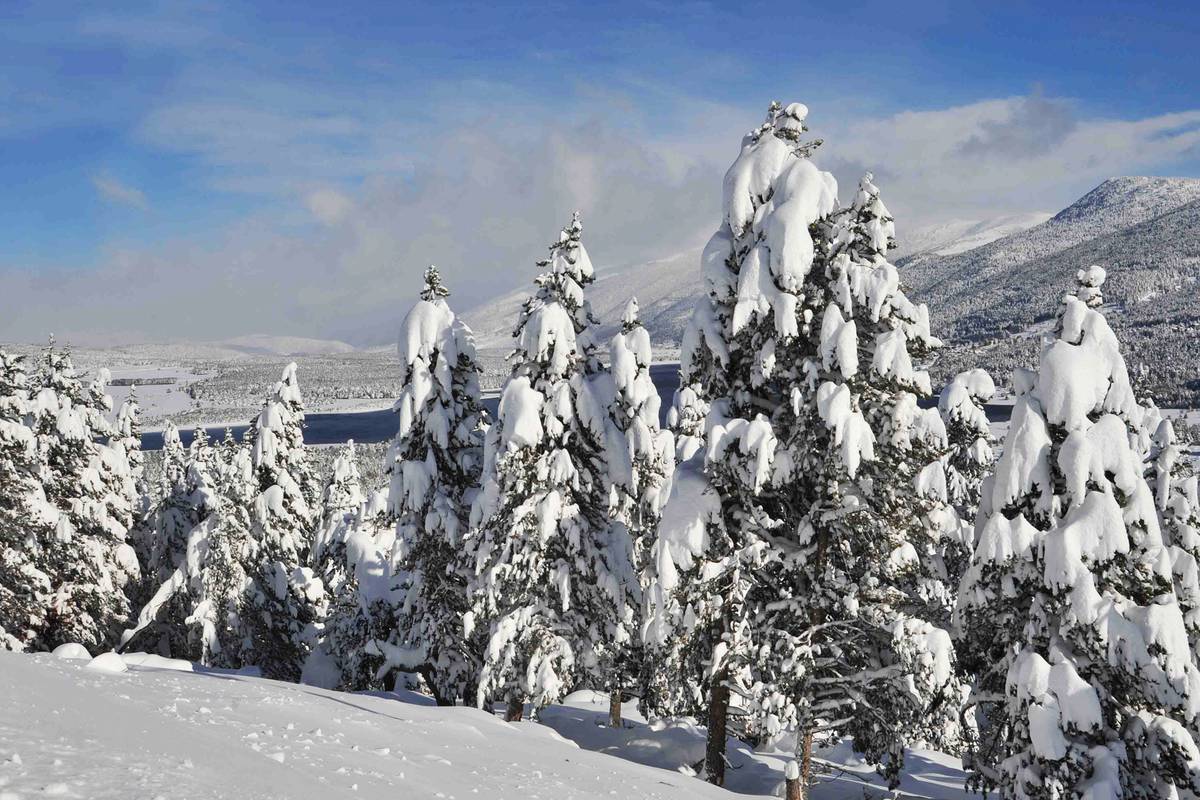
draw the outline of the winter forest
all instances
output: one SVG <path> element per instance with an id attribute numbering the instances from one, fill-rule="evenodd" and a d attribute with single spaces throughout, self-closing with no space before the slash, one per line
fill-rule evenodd
<path id="1" fill-rule="evenodd" d="M 186 448 L 175 425 L 165 427 L 160 467 L 147 469 L 136 390 L 114 410 L 105 369 L 85 374 L 53 339 L 36 358 L 0 351 L 0 650 L 89 660 L 89 669 L 125 672 L 132 659 L 359 695 L 427 697 L 443 720 L 471 706 L 512 724 L 552 724 L 567 698 L 589 691 L 602 708 L 597 725 L 703 737 L 686 767 L 666 775 L 690 797 L 727 785 L 745 750 L 783 753 L 776 782 L 761 791 L 789 798 L 862 796 L 866 789 L 828 790 L 833 749 L 851 751 L 882 790 L 900 792 L 912 752 L 944 753 L 963 769 L 947 791 L 1025 800 L 1200 797 L 1200 492 L 1194 467 L 1153 398 L 1140 395 L 1106 314 L 1106 264 L 1078 263 L 1074 282 L 1053 287 L 1058 308 L 1031 361 L 1013 367 L 1007 387 L 975 362 L 943 382 L 930 377 L 943 345 L 926 305 L 910 301 L 905 270 L 889 259 L 897 238 L 884 183 L 868 173 L 848 188 L 812 161 L 823 141 L 808 135 L 805 105 L 771 103 L 763 123 L 745 135 L 720 188 L 722 215 L 695 268 L 704 283 L 680 342 L 679 388 L 665 410 L 650 375 L 652 340 L 630 296 L 615 334 L 601 338 L 588 296 L 596 276 L 586 245 L 588 220 L 576 213 L 552 240 L 517 319 L 495 414 L 485 408 L 474 334 L 453 308 L 455 275 L 430 266 L 399 323 L 400 393 L 393 404 L 395 431 L 373 483 L 360 476 L 362 454 L 348 441 L 324 471 L 305 442 L 304 372 L 288 366 L 242 436 L 197 434 Z M 1015 398 L 1006 435 L 994 438 L 984 409 L 1001 388 Z"/>

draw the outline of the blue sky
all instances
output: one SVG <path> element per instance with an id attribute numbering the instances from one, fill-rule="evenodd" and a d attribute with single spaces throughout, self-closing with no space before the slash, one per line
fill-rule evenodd
<path id="1" fill-rule="evenodd" d="M 445 267 L 464 307 L 529 280 L 533 263 L 574 206 L 583 207 L 588 245 L 598 266 L 617 268 L 694 247 L 715 224 L 721 174 L 771 98 L 808 103 L 812 132 L 828 141 L 817 160 L 844 183 L 873 168 L 901 228 L 1029 210 L 1055 211 L 1111 173 L 1200 175 L 1200 101 L 1195 12 L 1182 2 L 1146 9 L 1127 3 L 642 3 L 473 4 L 221 2 L 75 4 L 10 0 L 0 5 L 0 272 L 13 291 L 0 307 L 0 338 L 40 338 L 49 328 L 86 338 L 216 338 L 254 332 L 386 340 L 428 261 Z M 183 320 L 167 307 L 184 294 L 215 310 Z"/>

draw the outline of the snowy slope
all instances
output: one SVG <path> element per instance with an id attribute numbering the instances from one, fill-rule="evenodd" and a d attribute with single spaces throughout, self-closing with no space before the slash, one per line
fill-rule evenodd
<path id="1" fill-rule="evenodd" d="M 898 248 L 892 254 L 893 260 L 922 253 L 934 253 L 938 255 L 950 255 L 966 251 L 1038 225 L 1049 219 L 1053 215 L 1047 212 L 1029 212 L 982 220 L 969 220 L 959 219 L 904 232 L 902 224 L 898 237 Z"/>
<path id="2" fill-rule="evenodd" d="M 701 248 L 697 247 L 664 259 L 653 261 L 628 269 L 602 274 L 586 292 L 594 313 L 601 323 L 599 334 L 601 341 L 606 341 L 616 329 L 628 300 L 635 295 L 639 303 L 641 318 L 655 343 L 677 342 L 691 313 L 694 302 L 702 290 L 699 262 Z M 524 288 L 491 301 L 464 314 L 464 318 L 474 331 L 479 349 L 502 349 L 511 346 L 511 336 L 524 300 L 532 294 L 531 286 Z"/>
<path id="3" fill-rule="evenodd" d="M 126 672 L 95 670 L 96 663 L 0 652 L 0 798 L 56 795 L 61 797 L 264 798 L 513 798 L 717 798 L 734 796 L 678 770 L 703 755 L 703 731 L 688 723 L 646 725 L 628 705 L 629 725 L 620 731 L 598 727 L 607 710 L 607 699 L 584 692 L 546 711 L 546 723 L 510 724 L 474 708 L 436 708 L 420 695 L 353 695 L 233 674 L 189 671 L 190 664 L 142 656 L 101 656 Z M 953 758 L 915 751 L 902 787 L 905 797 L 962 798 L 962 774 Z M 758 754 L 731 743 L 731 787 L 742 792 L 775 794 L 780 789 L 786 754 Z M 813 796 L 819 800 L 880 795 L 878 780 L 847 751 L 837 750 L 839 769 L 829 769 Z"/>
<path id="4" fill-rule="evenodd" d="M 612 272 L 603 272 L 587 292 L 595 314 L 602 324 L 599 333 L 603 342 L 615 331 L 628 298 L 635 295 L 639 302 L 642 320 L 656 345 L 678 343 L 697 299 L 704 291 L 699 263 L 701 247 L 697 246 L 667 258 Z M 1035 212 L 982 220 L 959 220 L 923 229 L 901 237 L 902 254 L 934 250 L 944 253 L 960 252 L 1044 222 L 1051 215 Z M 474 332 L 480 350 L 507 349 L 511 343 L 511 334 L 521 306 L 532 291 L 524 288 L 495 299 L 463 315 Z"/>
<path id="5" fill-rule="evenodd" d="M 382 798 L 583 798 L 616 796 L 646 798 L 723 797 L 726 793 L 691 778 L 581 750 L 542 725 L 511 725 L 473 708 L 441 709 L 387 698 L 345 694 L 247 677 L 149 669 L 118 674 L 90 671 L 82 662 L 0 653 L 0 694 L 7 702 L 0 722 L 0 792 L 74 797 L 305 798 L 375 797 Z"/>
<path id="6" fill-rule="evenodd" d="M 926 253 L 898 260 L 902 277 L 915 298 L 928 304 L 936 333 L 952 344 L 939 366 L 939 377 L 972 364 L 982 352 L 984 365 L 1003 382 L 1013 365 L 1030 363 L 1037 350 L 1036 338 L 1029 335 L 1054 316 L 1060 296 L 1073 285 L 1075 270 L 1094 263 L 1104 266 L 1110 277 L 1104 288 L 1109 320 L 1129 353 L 1129 361 L 1140 393 L 1151 394 L 1162 404 L 1195 404 L 1200 398 L 1194 366 L 1200 358 L 1200 219 L 1200 179 L 1118 178 L 1110 179 L 1043 224 L 966 252 L 948 255 Z M 980 343 L 993 339 L 1002 340 L 982 348 Z"/>
<path id="7" fill-rule="evenodd" d="M 232 338 L 216 344 L 247 354 L 291 356 L 296 355 L 333 355 L 355 352 L 354 346 L 341 341 L 291 336 L 277 336 L 262 334 L 257 334 Z"/>

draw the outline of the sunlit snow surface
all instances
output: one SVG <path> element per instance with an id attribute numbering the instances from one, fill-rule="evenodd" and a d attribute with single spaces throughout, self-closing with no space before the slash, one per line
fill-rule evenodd
<path id="1" fill-rule="evenodd" d="M 545 723 L 510 724 L 474 708 L 436 708 L 421 696 L 347 694 L 239 675 L 189 671 L 191 664 L 140 655 L 124 657 L 128 672 L 114 672 L 111 665 L 39 655 L 0 654 L 0 798 L 60 797 L 219 798 L 515 798 L 711 798 L 732 796 L 678 770 L 703 758 L 703 732 L 689 723 L 647 725 L 629 703 L 624 730 L 604 728 L 608 700 L 583 691 L 544 712 Z M 963 798 L 958 761 L 939 754 L 913 752 L 901 791 L 906 797 Z M 786 754 L 756 753 L 731 742 L 729 784 L 736 791 L 761 795 L 780 795 Z M 845 750 L 831 753 L 842 765 L 823 777 L 813 796 L 819 800 L 877 795 L 878 781 Z"/>

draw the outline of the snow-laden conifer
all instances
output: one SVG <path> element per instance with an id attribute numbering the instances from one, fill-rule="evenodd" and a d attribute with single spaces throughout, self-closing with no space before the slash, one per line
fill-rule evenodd
<path id="1" fill-rule="evenodd" d="M 475 581 L 467 632 L 481 631 L 486 641 L 477 697 L 481 704 L 489 698 L 507 701 L 510 718 L 520 718 L 523 701 L 532 701 L 535 708 L 555 700 L 578 681 L 603 685 L 606 668 L 630 642 L 637 601 L 637 582 L 626 541 L 614 541 L 609 519 L 606 453 L 607 414 L 590 381 L 601 369 L 589 328 L 594 322 L 583 291 L 594 279 L 592 264 L 580 239 L 582 228 L 577 215 L 553 245 L 537 280 L 537 293 L 524 304 L 517 327 L 512 372 L 504 388 L 497 419 L 486 436 L 481 491 L 473 507 Z"/>
<path id="2" fill-rule="evenodd" d="M 144 481 L 144 457 L 141 444 L 141 409 L 137 400 L 135 388 L 131 386 L 130 394 L 120 407 L 113 428 L 113 435 L 109 442 L 111 446 L 121 451 L 129 467 L 129 472 L 124 478 L 122 488 L 133 511 L 133 520 L 135 525 L 140 525 L 148 509 L 146 501 L 149 490 Z M 132 534 L 130 544 L 136 546 Z"/>
<path id="3" fill-rule="evenodd" d="M 410 669 L 420 672 L 439 703 L 452 703 L 472 686 L 479 668 L 478 655 L 465 639 L 462 617 L 468 612 L 467 579 L 472 566 L 465 556 L 464 542 L 470 518 L 470 505 L 479 480 L 482 457 L 482 409 L 474 344 L 470 329 L 455 315 L 445 300 L 449 294 L 435 266 L 425 272 L 425 284 L 419 299 L 402 322 L 397 348 L 403 376 L 401 394 L 394 407 L 398 417 L 398 431 L 389 451 L 391 512 L 396 521 L 396 563 L 405 600 L 398 610 L 397 631 L 390 644 L 410 650 L 416 657 Z"/>
<path id="4" fill-rule="evenodd" d="M 958 374 L 943 389 L 939 397 L 939 409 L 946 429 L 949 452 L 946 457 L 947 498 L 964 520 L 974 520 L 977 512 L 982 483 L 991 470 L 995 460 L 994 442 L 984 406 L 995 395 L 995 384 L 985 370 L 976 368 Z"/>
<path id="5" fill-rule="evenodd" d="M 1039 372 L 1015 375 L 1017 399 L 1003 452 L 981 498 L 977 546 L 959 597 L 960 629 L 977 676 L 970 700 L 981 731 L 968 763 L 976 785 L 998 788 L 1005 796 L 1038 798 L 1163 797 L 1200 791 L 1200 754 L 1193 738 L 1200 701 L 1200 678 L 1189 646 L 1185 621 L 1173 585 L 1171 548 L 1162 538 L 1153 492 L 1146 482 L 1136 440 L 1145 410 L 1136 403 L 1117 340 L 1100 310 L 1104 270 L 1094 266 L 1080 271 L 1078 292 L 1065 296 L 1054 335 L 1043 351 Z"/>
<path id="6" fill-rule="evenodd" d="M 606 397 L 610 423 L 608 456 L 613 546 L 630 547 L 627 557 L 642 574 L 642 586 L 653 582 L 655 567 L 647 562 L 656 537 L 658 520 L 668 495 L 675 466 L 675 448 L 672 433 L 660 429 L 659 418 L 660 399 L 649 372 L 652 361 L 649 335 L 639 318 L 636 299 L 631 299 L 625 308 L 620 329 L 610 341 L 609 375 L 596 380 Z M 620 727 L 623 692 L 642 678 L 643 662 L 640 635 L 634 638 L 627 647 L 613 651 L 603 668 L 608 677 L 600 686 L 610 692 L 610 725 Z M 635 607 L 639 613 L 636 630 L 641 628 L 642 601 Z"/>
<path id="7" fill-rule="evenodd" d="M 235 669 L 258 663 L 245 613 L 247 594 L 254 589 L 249 571 L 256 566 L 257 547 L 252 534 L 251 511 L 256 490 L 249 450 L 240 447 L 229 460 L 219 462 L 215 491 L 206 497 L 207 516 L 189 530 L 177 563 L 156 586 L 139 614 L 135 626 L 122 635 L 122 648 L 146 650 L 215 667 Z"/>
<path id="8" fill-rule="evenodd" d="M 710 409 L 709 404 L 705 399 L 706 393 L 698 383 L 677 388 L 673 396 L 672 404 L 667 413 L 667 428 L 673 433 L 676 449 L 676 463 L 682 463 L 690 459 L 705 447 L 705 420 Z"/>
<path id="9" fill-rule="evenodd" d="M 163 445 L 156 501 L 148 516 L 149 522 L 144 528 L 145 533 L 137 541 L 142 561 L 144 578 L 153 588 L 161 585 L 180 564 L 187 545 L 187 537 L 199 520 L 195 503 L 189 482 L 188 453 L 183 447 L 177 426 L 168 420 L 163 433 Z"/>
<path id="10" fill-rule="evenodd" d="M 1200 491 L 1197 477 L 1177 441 L 1172 422 L 1159 414 L 1156 409 L 1148 409 L 1146 426 L 1154 425 L 1146 476 L 1154 494 L 1164 541 L 1170 548 L 1176 593 L 1183 613 L 1194 657 L 1200 660 Z"/>
<path id="11" fill-rule="evenodd" d="M 951 597 L 936 543 L 951 523 L 940 459 L 946 433 L 935 410 L 921 411 L 916 400 L 930 395 L 929 377 L 914 364 L 933 345 L 926 310 L 907 300 L 885 252 L 893 245 L 893 222 L 868 175 L 849 208 L 838 212 L 835 181 L 806 159 L 814 144 L 802 142 L 806 108 L 774 104 L 764 125 L 745 137 L 741 154 L 725 177 L 725 221 L 703 252 L 708 297 L 699 303 L 683 344 L 682 384 L 704 386 L 711 398 L 705 472 L 721 511 L 686 515 L 692 535 L 661 534 L 685 555 L 675 599 L 683 610 L 685 632 L 675 662 L 705 670 L 691 678 L 709 697 L 709 779 L 720 783 L 729 693 L 750 699 L 748 727 L 761 736 L 797 728 L 806 756 L 815 732 L 844 735 L 895 778 L 904 741 L 933 733 L 916 726 L 947 693 L 952 664 L 948 634 L 931 622 L 947 616 Z"/>
<path id="12" fill-rule="evenodd" d="M 994 382 L 985 370 L 977 368 L 959 373 L 943 389 L 939 397 L 938 409 L 946 429 L 947 449 L 942 459 L 945 469 L 946 498 L 956 513 L 958 519 L 949 521 L 943 534 L 940 547 L 941 557 L 946 569 L 948 585 L 956 588 L 964 574 L 974 546 L 973 524 L 976 519 L 983 482 L 992 471 L 996 455 L 988 420 L 984 406 L 995 394 Z"/>
<path id="13" fill-rule="evenodd" d="M 248 571 L 253 581 L 241 617 L 250 630 L 254 662 L 270 678 L 298 680 L 305 659 L 318 633 L 327 602 L 323 585 L 308 565 L 316 525 L 320 490 L 307 456 L 303 440 L 304 408 L 296 375 L 297 367 L 293 362 L 286 367 L 247 434 L 256 492 L 250 512 L 256 564 Z"/>
<path id="14" fill-rule="evenodd" d="M 52 341 L 42 356 L 31 386 L 30 419 L 37 442 L 42 481 L 47 500 L 61 511 L 54 536 L 44 543 L 47 574 L 51 583 L 53 596 L 41 642 L 48 649 L 63 643 L 79 643 L 94 649 L 111 646 L 130 617 L 130 605 L 124 590 L 139 573 L 136 555 L 126 541 L 129 519 L 117 487 L 129 467 L 119 452 L 100 442 L 112 433 L 104 414 L 111 410 L 111 401 L 106 394 L 107 370 L 101 369 L 86 388 L 78 377 L 68 353 L 57 348 Z"/>
<path id="15" fill-rule="evenodd" d="M 322 504 L 321 517 L 312 551 L 312 567 L 332 597 L 340 591 L 346 575 L 346 537 L 350 527 L 349 522 L 359 511 L 364 501 L 361 479 L 357 464 L 354 443 L 351 439 L 336 459 L 322 493 Z"/>
<path id="16" fill-rule="evenodd" d="M 869 173 L 860 183 L 853 202 L 830 222 L 828 248 L 819 249 L 801 284 L 800 335 L 777 342 L 776 355 L 785 384 L 794 384 L 784 410 L 774 418 L 779 445 L 773 481 L 789 489 L 765 506 L 783 525 L 768 551 L 759 579 L 762 590 L 752 598 L 758 612 L 754 623 L 768 643 L 752 666 L 760 683 L 757 711 L 768 735 L 795 724 L 801 732 L 802 764 L 810 764 L 813 735 L 849 736 L 892 782 L 898 778 L 905 745 L 920 742 L 940 743 L 957 699 L 948 626 L 954 591 L 943 557 L 946 537 L 961 537 L 961 525 L 947 502 L 943 457 L 947 434 L 937 411 L 917 405 L 931 394 L 929 375 L 916 366 L 940 342 L 930 334 L 927 309 L 908 300 L 885 253 L 894 246 L 894 223 Z M 798 515 L 791 506 L 797 495 L 806 499 Z"/>
<path id="17" fill-rule="evenodd" d="M 400 673 L 419 663 L 420 653 L 397 646 L 397 611 L 405 600 L 402 576 L 397 574 L 394 551 L 396 529 L 386 488 L 371 494 L 355 513 L 346 517 L 339 536 L 344 543 L 345 577 L 333 595 L 321 642 L 305 664 L 304 681 L 349 691 L 384 690 L 393 688 Z"/>
<path id="18" fill-rule="evenodd" d="M 41 487 L 37 443 L 33 430 L 26 423 L 30 406 L 24 358 L 0 350 L 0 650 L 20 650 L 38 646 L 50 607 L 51 581 L 46 572 L 46 547 L 55 531 L 58 512 L 50 506 Z"/>

